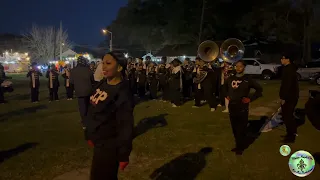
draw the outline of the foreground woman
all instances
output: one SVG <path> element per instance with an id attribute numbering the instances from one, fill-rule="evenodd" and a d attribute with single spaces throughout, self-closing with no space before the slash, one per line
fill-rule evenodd
<path id="1" fill-rule="evenodd" d="M 228 78 L 225 83 L 226 93 L 226 97 L 229 101 L 229 116 L 235 141 L 235 148 L 231 150 L 237 154 L 237 155 L 241 155 L 245 149 L 247 145 L 247 137 L 246 139 L 247 132 L 246 128 L 247 128 L 248 121 L 249 107 L 249 103 L 253 101 L 262 96 L 262 87 L 254 80 L 248 76 L 244 75 L 245 66 L 244 61 L 239 60 L 236 64 L 236 74 Z M 251 89 L 253 89 L 256 91 L 252 94 L 249 94 Z"/>
<path id="2" fill-rule="evenodd" d="M 133 117 L 133 112 L 134 106 L 132 93 L 130 91 L 129 83 L 125 77 L 125 69 L 127 65 L 126 59 L 122 52 L 110 52 L 104 56 L 102 63 L 102 67 L 105 78 L 99 82 L 93 90 L 93 94 L 90 98 L 90 104 L 88 113 L 87 128 L 88 145 L 94 146 L 94 152 L 91 170 L 91 180 L 117 180 L 118 168 L 122 170 L 129 164 L 129 156 L 132 149 L 133 131 L 133 126 L 134 122 Z"/>

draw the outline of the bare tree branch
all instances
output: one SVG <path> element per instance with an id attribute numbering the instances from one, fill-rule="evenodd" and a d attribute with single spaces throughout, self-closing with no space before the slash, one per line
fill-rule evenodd
<path id="1" fill-rule="evenodd" d="M 24 41 L 31 54 L 32 59 L 35 59 L 37 62 L 46 63 L 50 60 L 54 60 L 54 55 L 58 55 L 60 52 L 60 47 L 61 43 L 63 43 L 62 50 L 63 52 L 71 48 L 71 44 L 68 40 L 68 35 L 67 31 L 65 31 L 58 29 L 57 30 L 53 27 L 40 27 L 36 25 L 33 25 L 31 29 L 28 33 L 24 34 Z"/>

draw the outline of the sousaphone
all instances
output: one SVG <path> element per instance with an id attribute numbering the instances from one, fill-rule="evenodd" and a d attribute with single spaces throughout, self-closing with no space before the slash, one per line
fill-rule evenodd
<path id="1" fill-rule="evenodd" d="M 205 41 L 200 44 L 198 48 L 198 54 L 200 58 L 207 62 L 215 61 L 219 55 L 221 59 L 227 62 L 232 63 L 233 63 L 241 59 L 243 59 L 242 58 L 244 54 L 245 48 L 243 44 L 239 39 L 233 38 L 229 38 L 223 42 L 220 48 L 220 50 L 218 46 L 214 41 L 208 40 Z"/>

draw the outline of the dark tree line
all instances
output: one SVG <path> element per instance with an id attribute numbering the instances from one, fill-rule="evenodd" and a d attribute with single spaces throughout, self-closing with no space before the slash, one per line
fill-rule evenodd
<path id="1" fill-rule="evenodd" d="M 197 0 L 129 0 L 128 5 L 119 10 L 117 18 L 107 28 L 113 32 L 113 42 L 115 47 L 120 47 L 128 49 L 133 48 L 143 51 L 155 51 L 166 45 L 181 44 L 197 44 L 202 41 L 209 39 L 219 41 L 232 37 L 241 39 L 258 38 L 263 38 L 267 39 L 273 36 L 278 42 L 297 44 L 304 44 L 319 40 L 320 24 L 313 14 L 315 13 L 313 9 L 318 4 L 310 0 L 252 0 Z M 203 20 L 200 19 L 203 14 Z"/>

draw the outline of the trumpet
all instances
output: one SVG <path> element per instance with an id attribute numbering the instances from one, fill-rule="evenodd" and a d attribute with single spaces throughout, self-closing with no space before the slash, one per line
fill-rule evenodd
<path id="1" fill-rule="evenodd" d="M 219 50 L 219 47 L 214 41 L 208 40 L 205 41 L 200 44 L 198 48 L 198 54 L 200 58 L 207 62 L 215 61 L 219 54 L 221 58 L 225 61 L 231 63 L 233 63 L 241 59 L 243 59 L 242 58 L 244 54 L 245 48 L 243 44 L 239 39 L 233 38 L 229 38 L 223 42 Z"/>

